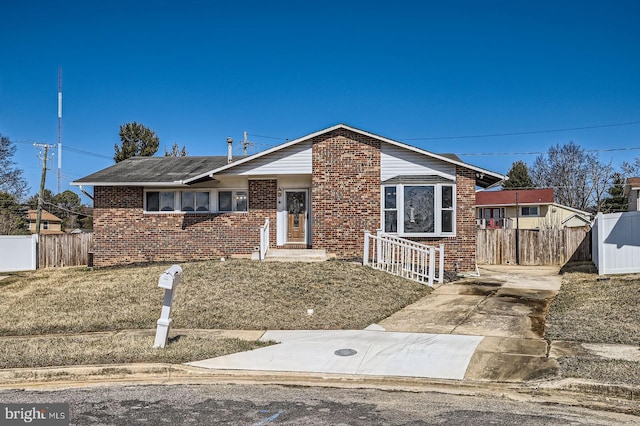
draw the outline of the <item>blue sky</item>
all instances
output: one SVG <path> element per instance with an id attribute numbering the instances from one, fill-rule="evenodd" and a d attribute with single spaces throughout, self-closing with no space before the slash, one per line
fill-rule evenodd
<path id="1" fill-rule="evenodd" d="M 225 155 L 228 135 L 239 141 L 245 131 L 260 150 L 341 122 L 438 153 L 458 153 L 464 161 L 505 174 L 516 159 L 532 164 L 536 155 L 508 155 L 504 153 L 546 152 L 550 146 L 573 141 L 587 150 L 620 150 L 599 152 L 600 160 L 617 165 L 640 154 L 640 1 L 400 1 L 256 1 L 234 2 L 200 1 L 4 1 L 0 10 L 0 133 L 17 143 L 16 165 L 24 170 L 33 194 L 39 186 L 40 165 L 33 142 L 57 143 L 57 89 L 58 67 L 63 71 L 63 190 L 72 188 L 67 183 L 111 165 L 120 125 L 133 120 L 146 125 L 160 136 L 160 155 L 175 142 L 186 147 L 190 155 Z M 57 193 L 57 161 L 52 158 L 46 186 Z M 567 129 L 579 130 L 485 137 L 470 136 Z M 621 123 L 633 124 L 586 128 Z"/>

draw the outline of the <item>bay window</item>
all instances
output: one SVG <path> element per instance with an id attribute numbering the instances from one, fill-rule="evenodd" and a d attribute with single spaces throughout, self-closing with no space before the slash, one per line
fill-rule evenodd
<path id="1" fill-rule="evenodd" d="M 455 186 L 451 184 L 437 184 L 400 184 L 383 186 L 383 206 L 382 219 L 384 232 L 397 234 L 403 236 L 455 236 Z"/>

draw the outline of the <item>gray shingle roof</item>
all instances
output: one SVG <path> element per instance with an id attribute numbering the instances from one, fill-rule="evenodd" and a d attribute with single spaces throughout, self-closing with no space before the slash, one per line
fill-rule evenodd
<path id="1" fill-rule="evenodd" d="M 227 156 L 187 156 L 185 157 L 133 157 L 75 181 L 74 183 L 89 185 L 93 184 L 126 183 L 175 183 L 221 167 L 228 163 Z"/>

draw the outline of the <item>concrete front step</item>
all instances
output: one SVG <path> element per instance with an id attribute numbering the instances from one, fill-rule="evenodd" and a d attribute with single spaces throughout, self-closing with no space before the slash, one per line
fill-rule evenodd
<path id="1" fill-rule="evenodd" d="M 329 259 L 325 249 L 269 249 L 266 255 L 265 261 L 294 262 L 316 262 L 325 261 Z"/>

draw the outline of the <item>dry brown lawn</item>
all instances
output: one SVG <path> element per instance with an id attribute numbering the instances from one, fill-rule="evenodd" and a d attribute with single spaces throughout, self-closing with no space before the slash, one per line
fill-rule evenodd
<path id="1" fill-rule="evenodd" d="M 172 314 L 172 327 L 214 329 L 361 329 L 384 318 L 429 292 L 428 287 L 353 263 L 335 261 L 314 263 L 264 263 L 241 260 L 213 261 L 183 264 L 183 279 L 176 291 Z M 104 269 L 72 268 L 47 269 L 12 275 L 0 282 L 0 319 L 0 335 L 24 335 L 110 331 L 129 329 L 154 329 L 159 316 L 164 290 L 157 287 L 158 277 L 169 265 L 147 265 Z M 307 315 L 307 309 L 314 309 L 314 315 Z"/>
<path id="2" fill-rule="evenodd" d="M 640 341 L 640 275 L 616 275 L 603 278 L 593 273 L 573 272 L 564 274 L 561 290 L 553 302 L 547 317 L 546 338 L 553 340 L 565 340 L 581 342 L 638 345 Z M 605 359 L 590 355 L 579 355 L 560 359 L 561 371 L 562 376 L 581 378 L 610 383 L 618 383 L 640 385 L 640 363 L 629 361 Z"/>
<path id="3" fill-rule="evenodd" d="M 164 349 L 152 349 L 153 337 L 146 333 L 131 333 L 84 335 L 66 335 L 62 334 L 144 329 L 153 331 L 160 313 L 165 290 L 157 287 L 158 277 L 170 265 L 146 265 L 104 269 L 72 268 L 49 269 L 12 274 L 0 282 L 0 319 L 0 364 L 0 368 L 37 367 L 86 364 L 115 364 L 133 362 L 161 362 L 178 363 L 209 358 L 265 346 L 271 343 L 224 338 L 205 333 L 181 335 Z M 299 263 L 268 263 L 234 260 L 225 262 L 203 262 L 183 264 L 183 280 L 176 290 L 172 314 L 174 328 L 187 329 L 358 329 L 380 320 L 429 292 L 428 287 L 355 264 L 335 261 L 309 264 Z M 314 309 L 313 315 L 307 315 L 307 309 Z"/>
<path id="4" fill-rule="evenodd" d="M 267 346 L 272 343 L 208 336 L 180 336 L 162 349 L 153 349 L 154 337 L 142 335 L 92 335 L 62 336 L 50 335 L 26 339 L 18 337 L 0 338 L 0 368 L 20 368 L 100 364 L 113 364 L 151 362 L 181 363 L 210 358 Z"/>
<path id="5" fill-rule="evenodd" d="M 546 337 L 552 340 L 565 340 L 596 343 L 627 344 L 636 345 L 640 343 L 640 275 L 613 275 L 603 279 L 594 273 L 568 273 L 563 276 L 562 288 L 552 304 L 547 319 Z"/>

